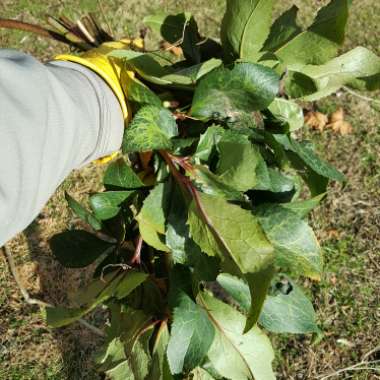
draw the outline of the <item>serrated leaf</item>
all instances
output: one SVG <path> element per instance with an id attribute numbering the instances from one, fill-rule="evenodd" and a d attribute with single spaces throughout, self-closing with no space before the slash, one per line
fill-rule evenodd
<path id="1" fill-rule="evenodd" d="M 139 224 L 139 229 L 143 240 L 156 249 L 163 251 L 168 252 L 169 248 L 164 243 L 164 239 L 166 218 L 165 214 L 168 206 L 168 198 L 170 190 L 167 184 L 160 183 L 153 189 L 144 201 L 143 206 L 136 218 Z"/>
<path id="2" fill-rule="evenodd" d="M 290 290 L 286 289 L 286 291 L 277 290 L 275 295 L 267 295 L 259 320 L 259 323 L 269 331 L 277 333 L 288 333 L 301 334 L 320 331 L 315 321 L 315 313 L 312 304 L 299 287 L 293 281 L 287 280 Z M 250 307 L 251 300 L 249 287 L 247 283 L 236 277 L 223 273 L 218 276 L 217 280 L 220 284 L 232 297 L 236 301 L 243 311 L 248 312 Z"/>
<path id="3" fill-rule="evenodd" d="M 323 65 L 296 65 L 295 64 L 285 82 L 287 92 L 290 96 L 301 98 L 308 101 L 313 101 L 329 95 L 335 92 L 344 85 L 350 85 L 368 90 L 374 90 L 380 88 L 380 58 L 364 47 L 358 47 L 330 61 Z M 313 83 L 314 88 L 307 83 Z"/>
<path id="4" fill-rule="evenodd" d="M 222 22 L 221 33 L 221 39 L 226 58 L 231 62 L 236 58 L 241 58 L 245 60 L 253 61 L 257 60 L 259 52 L 268 36 L 270 29 L 273 4 L 272 0 L 254 0 L 250 1 L 244 0 L 228 0 L 226 12 Z"/>
<path id="5" fill-rule="evenodd" d="M 298 273 L 314 278 L 319 278 L 322 268 L 322 259 L 319 245 L 313 231 L 303 219 L 299 217 L 296 213 L 279 205 L 269 204 L 257 206 L 256 213 L 257 217 L 269 240 L 275 248 L 276 260 L 279 265 L 286 268 L 290 268 Z"/>
<path id="6" fill-rule="evenodd" d="M 103 181 L 105 185 L 115 186 L 127 189 L 132 189 L 144 187 L 145 185 L 135 173 L 131 167 L 127 164 L 123 158 L 120 159 L 110 164 L 105 172 Z"/>
<path id="7" fill-rule="evenodd" d="M 191 112 L 192 116 L 204 120 L 214 119 L 219 120 L 227 120 L 231 121 L 238 120 L 240 116 L 254 111 L 265 109 L 274 99 L 279 89 L 279 79 L 276 73 L 272 70 L 261 65 L 250 63 L 236 63 L 232 69 L 221 67 L 214 69 L 203 77 L 196 88 L 193 99 Z"/>
<path id="8" fill-rule="evenodd" d="M 222 137 L 217 145 L 219 153 L 219 160 L 216 172 L 219 176 L 220 180 L 239 191 L 246 191 L 254 187 L 257 183 L 256 174 L 256 169 L 262 159 L 258 148 L 251 143 L 246 136 L 231 131 L 227 131 Z"/>
<path id="9" fill-rule="evenodd" d="M 46 307 L 46 315 L 47 323 L 53 327 L 61 327 L 72 323 L 91 311 L 99 305 L 112 297 L 115 297 L 121 299 L 125 297 L 147 279 L 147 274 L 141 272 L 133 271 L 119 274 L 117 271 L 107 275 L 102 279 L 96 279 L 80 292 L 78 299 L 78 301 L 86 301 L 86 303 L 81 306 L 76 308 L 52 307 Z"/>
<path id="10" fill-rule="evenodd" d="M 176 296 L 176 305 L 173 312 L 173 319 L 171 333 L 167 351 L 168 361 L 172 374 L 178 374 L 184 371 L 190 371 L 199 365 L 205 357 L 212 343 L 214 336 L 214 328 L 209 320 L 205 311 L 200 307 L 184 292 L 179 292 Z"/>
<path id="11" fill-rule="evenodd" d="M 114 249 L 114 245 L 105 241 L 101 240 L 94 235 L 84 230 L 70 230 L 55 235 L 50 239 L 49 244 L 53 254 L 58 261 L 64 266 L 68 268 L 81 268 L 90 264 L 103 255 L 110 253 Z"/>
<path id="12" fill-rule="evenodd" d="M 313 23 L 306 31 L 300 31 L 295 25 L 295 21 L 296 11 L 292 11 L 283 22 L 290 23 L 290 34 L 292 37 L 290 40 L 288 35 L 281 39 L 281 43 L 275 44 L 275 48 L 271 50 L 285 65 L 298 64 L 322 64 L 336 56 L 338 48 L 343 42 L 344 38 L 344 33 L 348 16 L 348 0 L 332 0 L 329 4 L 321 9 Z M 289 33 L 289 28 L 285 26 L 286 33 Z"/>
<path id="13" fill-rule="evenodd" d="M 106 191 L 108 192 L 99 193 L 95 194 L 90 197 L 90 203 L 91 207 L 94 212 L 95 216 L 101 220 L 109 219 L 117 215 L 120 210 L 120 204 L 126 200 L 136 192 L 134 191 Z"/>
<path id="14" fill-rule="evenodd" d="M 162 107 L 150 106 L 144 106 L 135 115 L 131 123 L 125 131 L 123 139 L 123 144 L 122 148 L 124 153 L 133 152 L 141 152 L 162 149 L 170 150 L 172 147 L 171 138 L 178 135 L 178 131 L 175 119 L 170 111 Z"/>
<path id="15" fill-rule="evenodd" d="M 207 312 L 211 321 L 215 325 L 216 334 L 212 345 L 208 353 L 208 357 L 215 369 L 225 378 L 237 380 L 275 380 L 271 365 L 274 358 L 274 354 L 269 340 L 263 332 L 256 326 L 248 332 L 244 335 L 243 332 L 246 318 L 232 307 L 216 299 L 206 292 L 203 292 L 198 295 L 197 301 Z"/>
<path id="16" fill-rule="evenodd" d="M 92 227 L 96 230 L 100 230 L 102 227 L 101 221 L 100 221 L 90 212 L 66 192 L 65 193 L 65 198 L 69 206 L 75 213 L 79 218 L 86 222 Z"/>
<path id="17" fill-rule="evenodd" d="M 304 123 L 304 117 L 302 108 L 294 102 L 286 99 L 281 98 L 277 98 L 269 105 L 268 109 L 270 112 L 272 117 L 281 125 L 285 127 L 287 131 L 294 131 L 303 127 Z"/>

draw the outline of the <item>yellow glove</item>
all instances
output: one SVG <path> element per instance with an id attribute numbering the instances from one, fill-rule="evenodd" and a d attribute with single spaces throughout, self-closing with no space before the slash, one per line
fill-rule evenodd
<path id="1" fill-rule="evenodd" d="M 114 50 L 121 49 L 130 49 L 131 45 L 137 48 L 143 48 L 143 40 L 139 39 L 124 39 L 119 41 L 109 42 L 104 43 L 98 47 L 88 51 L 79 56 L 69 54 L 59 55 L 55 57 L 55 60 L 68 61 L 80 64 L 88 68 L 96 73 L 105 80 L 112 90 L 120 103 L 126 126 L 131 117 L 130 109 L 128 104 L 127 97 L 126 88 L 121 85 L 121 77 L 123 69 L 123 63 L 121 59 L 107 56 L 107 54 Z M 95 162 L 102 163 L 106 163 L 115 157 L 119 153 L 115 151 L 112 155 L 100 158 Z"/>

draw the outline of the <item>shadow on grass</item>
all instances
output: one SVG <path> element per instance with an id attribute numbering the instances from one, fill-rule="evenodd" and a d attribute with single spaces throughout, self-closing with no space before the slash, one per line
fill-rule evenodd
<path id="1" fill-rule="evenodd" d="M 63 267 L 54 259 L 46 239 L 38 223 L 34 222 L 24 233 L 26 238 L 30 260 L 36 263 L 35 274 L 39 280 L 38 292 L 29 294 L 33 297 L 51 304 L 59 306 L 72 306 L 69 301 L 69 295 L 73 293 L 91 278 L 92 270 L 87 268 L 83 270 L 73 269 L 67 269 Z M 54 339 L 54 343 L 60 352 L 62 365 L 59 374 L 59 379 L 70 380 L 99 380 L 104 379 L 104 376 L 96 371 L 93 356 L 103 342 L 103 339 L 78 323 L 62 328 L 54 329 L 47 326 L 45 321 L 42 321 L 46 328 L 51 330 Z M 104 322 L 104 314 L 95 312 L 89 317 L 88 321 L 101 327 Z M 54 380 L 58 379 L 54 376 Z"/>

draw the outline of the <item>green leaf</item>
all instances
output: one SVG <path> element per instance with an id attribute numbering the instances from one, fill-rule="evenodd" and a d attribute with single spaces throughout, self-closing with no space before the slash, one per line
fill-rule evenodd
<path id="1" fill-rule="evenodd" d="M 128 189 L 140 188 L 145 186 L 143 183 L 135 173 L 131 167 L 127 164 L 123 158 L 121 158 L 116 161 L 110 164 L 107 169 L 105 173 L 103 181 L 105 185 L 110 185 Z"/>
<path id="2" fill-rule="evenodd" d="M 214 335 L 214 328 L 207 316 L 206 312 L 200 307 L 185 293 L 180 291 L 176 296 L 171 334 L 167 350 L 168 361 L 172 374 L 178 374 L 184 371 L 189 371 L 201 364 L 207 353 L 213 341 Z"/>
<path id="3" fill-rule="evenodd" d="M 168 198 L 170 190 L 167 184 L 160 183 L 153 189 L 144 201 L 143 206 L 136 218 L 139 224 L 139 229 L 143 240 L 153 247 L 161 251 L 169 252 L 169 248 L 164 244 L 163 240 L 165 232 L 166 215 L 166 210 L 168 206 Z"/>
<path id="4" fill-rule="evenodd" d="M 274 99 L 279 89 L 279 79 L 276 73 L 272 70 L 264 66 L 251 63 L 236 63 L 232 69 L 221 67 L 214 69 L 203 77 L 199 82 L 194 94 L 191 113 L 193 117 L 203 120 L 215 119 L 232 121 L 237 120 L 242 116 L 253 111 L 265 109 Z"/>
<path id="5" fill-rule="evenodd" d="M 272 0 L 227 0 L 227 8 L 222 22 L 221 37 L 222 43 L 226 58 L 232 62 L 236 58 L 241 58 L 250 61 L 256 61 L 259 55 L 259 52 L 268 36 L 270 29 L 273 4 Z"/>
<path id="6" fill-rule="evenodd" d="M 205 133 L 201 134 L 197 148 L 195 153 L 193 156 L 194 158 L 199 160 L 202 162 L 209 162 L 210 158 L 215 152 L 216 146 L 222 137 L 225 132 L 225 129 L 221 127 L 216 125 L 212 125 L 206 129 Z"/>
<path id="7" fill-rule="evenodd" d="M 292 282 L 289 282 L 291 290 L 285 293 L 278 291 L 276 295 L 268 296 L 264 305 L 260 318 L 260 324 L 269 331 L 276 333 L 289 333 L 298 334 L 315 333 L 319 331 L 319 329 L 315 321 L 316 317 L 314 309 L 310 301 L 296 284 Z"/>
<path id="8" fill-rule="evenodd" d="M 189 229 L 186 224 L 188 205 L 179 189 L 176 187 L 174 192 L 173 192 L 167 219 L 167 227 L 165 243 L 170 249 L 174 264 L 189 264 L 189 257 L 192 251 L 195 250 L 199 251 L 198 246 L 189 238 Z"/>
<path id="9" fill-rule="evenodd" d="M 248 313 L 247 319 L 244 331 L 244 333 L 248 332 L 257 322 L 261 313 L 267 294 L 271 281 L 275 272 L 273 264 L 259 271 L 252 273 L 246 274 L 245 278 L 248 283 L 252 300 L 250 309 Z"/>
<path id="10" fill-rule="evenodd" d="M 148 277 L 148 274 L 143 272 L 135 271 L 129 271 L 128 273 L 124 274 L 118 285 L 115 289 L 113 295 L 115 297 L 120 300 L 124 298 L 129 295 L 132 291 L 145 281 Z"/>
<path id="11" fill-rule="evenodd" d="M 236 268 L 243 274 L 249 283 L 252 295 L 254 300 L 247 321 L 246 332 L 256 323 L 273 273 L 273 263 L 274 259 L 273 248 L 264 234 L 255 216 L 249 211 L 228 203 L 221 198 L 199 193 L 197 205 L 193 202 L 190 208 L 188 223 L 190 227 L 191 236 L 204 252 L 212 256 L 216 256 L 225 262 L 225 266 L 236 273 Z M 202 211 L 198 210 L 201 206 Z"/>
<path id="12" fill-rule="evenodd" d="M 215 380 L 207 371 L 200 367 L 196 367 L 191 373 L 192 377 L 193 380 Z"/>
<path id="13" fill-rule="evenodd" d="M 288 42 L 293 39 L 296 35 L 302 32 L 301 28 L 297 25 L 296 18 L 297 20 L 298 7 L 294 5 L 290 9 L 285 12 L 273 23 L 271 28 L 270 33 L 263 47 L 262 51 L 275 51 L 279 48 L 283 46 Z"/>
<path id="14" fill-rule="evenodd" d="M 259 322 L 263 327 L 272 332 L 279 333 L 297 333 L 301 334 L 320 331 L 315 321 L 315 313 L 312 304 L 299 287 L 293 281 L 287 280 L 288 289 L 281 290 L 285 281 L 275 283 L 276 294 L 267 296 L 260 316 Z M 218 276 L 217 280 L 220 284 L 232 297 L 236 301 L 243 311 L 248 312 L 250 308 L 251 298 L 248 284 L 242 280 L 228 274 L 223 273 Z"/>
<path id="15" fill-rule="evenodd" d="M 176 71 L 171 75 L 167 75 L 163 78 L 167 79 L 171 79 L 175 82 L 180 83 L 181 77 L 189 78 L 194 85 L 197 81 L 205 75 L 214 69 L 222 65 L 222 61 L 220 59 L 212 58 L 206 61 L 189 67 L 182 68 Z M 187 84 L 187 82 L 183 82 L 183 84 Z"/>
<path id="16" fill-rule="evenodd" d="M 290 145 L 285 148 L 293 152 L 309 167 L 318 174 L 326 178 L 337 181 L 342 182 L 346 181 L 344 175 L 328 163 L 317 156 L 309 143 L 305 142 L 299 142 L 293 139 L 289 139 Z"/>
<path id="17" fill-rule="evenodd" d="M 291 76 L 287 77 L 285 84 L 287 93 L 293 97 L 301 97 L 303 100 L 312 101 L 325 97 L 335 92 L 344 85 L 350 85 L 368 90 L 374 90 L 380 88 L 380 58 L 364 47 L 358 47 L 330 61 L 323 65 L 295 65 L 290 69 L 294 71 Z M 309 85 L 307 86 L 308 81 L 312 81 L 314 88 L 312 92 Z"/>
<path id="18" fill-rule="evenodd" d="M 78 308 L 50 307 L 46 307 L 46 313 L 47 323 L 53 327 L 61 327 L 72 323 L 91 311 L 96 307 L 102 303 L 113 297 L 120 299 L 124 298 L 142 283 L 145 281 L 148 275 L 144 273 L 135 271 L 131 271 L 123 273 L 113 272 L 108 274 L 101 279 L 96 279 L 85 288 L 80 291 L 77 298 L 78 301 L 84 301 L 85 304 Z"/>
<path id="19" fill-rule="evenodd" d="M 201 248 L 205 252 L 211 256 L 218 256 L 223 260 L 232 258 L 236 264 L 243 273 L 252 273 L 266 267 L 273 262 L 273 248 L 266 238 L 255 216 L 249 211 L 229 203 L 222 198 L 199 193 L 199 201 L 212 227 L 204 223 L 194 202 L 190 206 L 188 223 L 190 227 L 190 232 L 193 239 Z"/>
<path id="20" fill-rule="evenodd" d="M 108 55 L 123 59 L 128 69 L 132 70 L 145 80 L 154 84 L 177 89 L 192 90 L 196 82 L 202 77 L 216 67 L 220 66 L 222 62 L 218 59 L 212 58 L 206 61 L 184 68 L 173 67 L 172 55 L 166 56 L 163 52 L 149 53 L 142 53 L 129 50 L 117 50 Z"/>
<path id="21" fill-rule="evenodd" d="M 103 220 L 109 219 L 117 215 L 120 210 L 120 204 L 126 200 L 136 192 L 134 191 L 106 191 L 108 192 L 99 193 L 95 194 L 90 197 L 90 204 L 93 211 L 95 215 L 98 219 Z"/>
<path id="22" fill-rule="evenodd" d="M 101 221 L 100 221 L 90 212 L 83 206 L 73 198 L 66 192 L 65 193 L 65 198 L 69 206 L 79 218 L 86 222 L 92 227 L 96 230 L 100 230 L 102 227 Z"/>
<path id="23" fill-rule="evenodd" d="M 244 281 L 230 274 L 226 273 L 222 273 L 217 276 L 217 281 L 229 294 L 238 304 L 244 312 L 248 312 L 250 308 L 251 302 L 250 290 L 248 284 Z"/>
<path id="24" fill-rule="evenodd" d="M 200 188 L 204 193 L 212 195 L 220 196 L 228 200 L 232 200 L 243 201 L 245 200 L 243 195 L 240 191 L 236 190 L 237 186 L 231 187 L 227 180 L 216 175 L 209 170 L 206 166 L 198 165 L 194 165 L 191 173 L 188 173 L 192 179 Z M 245 180 L 246 183 L 251 179 Z"/>
<path id="25" fill-rule="evenodd" d="M 159 107 L 162 105 L 161 99 L 151 90 L 143 83 L 127 70 L 122 70 L 121 75 L 121 80 L 120 82 L 123 88 L 124 93 L 128 94 L 128 101 L 132 101 L 139 104 L 152 105 Z"/>
<path id="26" fill-rule="evenodd" d="M 172 256 L 173 262 L 194 267 L 193 277 L 196 287 L 200 281 L 214 281 L 219 270 L 219 262 L 216 258 L 208 256 L 202 252 L 199 247 L 190 237 L 188 224 L 186 224 L 188 213 L 188 204 L 177 186 L 171 196 L 171 204 L 167 219 L 166 245 L 170 248 Z"/>
<path id="27" fill-rule="evenodd" d="M 166 322 L 162 322 L 156 335 L 154 338 L 154 341 L 152 351 L 152 364 L 150 370 L 149 375 L 146 380 L 158 380 L 156 379 L 165 380 L 173 380 L 173 376 L 171 375 L 166 354 L 168 344 L 170 336 L 167 323 Z"/>
<path id="28" fill-rule="evenodd" d="M 280 193 L 289 192 L 294 189 L 294 181 L 290 178 L 283 174 L 279 171 L 273 168 L 268 168 L 263 158 L 256 169 L 256 173 L 257 183 L 253 190 L 269 191 L 275 193 Z"/>
<path id="29" fill-rule="evenodd" d="M 217 145 L 220 156 L 216 172 L 219 176 L 220 180 L 239 191 L 246 191 L 254 187 L 257 183 L 256 174 L 256 168 L 262 158 L 258 149 L 258 148 L 251 143 L 246 136 L 228 130 L 222 137 Z"/>
<path id="30" fill-rule="evenodd" d="M 185 57 L 193 62 L 198 63 L 201 61 L 200 50 L 198 44 L 201 39 L 198 32 L 198 27 L 193 17 L 190 13 L 186 12 L 175 15 L 169 15 L 164 13 L 160 13 L 150 16 L 144 18 L 144 24 L 159 32 L 164 39 L 170 43 L 176 45 L 180 44 L 183 50 Z"/>
<path id="31" fill-rule="evenodd" d="M 123 330 L 126 331 L 122 338 L 116 337 L 111 343 L 115 347 L 108 346 L 106 350 L 102 355 L 98 355 L 97 362 L 101 365 L 100 370 L 106 374 L 108 379 L 115 380 L 145 380 L 149 373 L 149 369 L 151 361 L 151 357 L 149 353 L 149 341 L 153 330 L 153 326 L 146 327 L 147 318 L 142 312 L 128 308 L 126 313 L 122 313 L 122 318 L 120 322 L 123 324 Z"/>
<path id="32" fill-rule="evenodd" d="M 319 278 L 322 268 L 322 259 L 319 245 L 313 231 L 303 219 L 299 217 L 296 213 L 280 205 L 272 204 L 265 204 L 257 207 L 256 212 L 257 217 L 269 240 L 275 248 L 276 260 L 279 266 L 292 269 L 298 273 L 314 278 Z"/>
<path id="33" fill-rule="evenodd" d="M 198 295 L 197 301 L 207 312 L 211 321 L 215 325 L 216 334 L 212 345 L 208 353 L 208 357 L 215 369 L 225 378 L 237 380 L 275 380 L 271 365 L 274 358 L 274 354 L 269 340 L 265 334 L 256 326 L 244 335 L 243 331 L 246 318 L 232 307 L 212 297 L 209 293 L 203 292 Z"/>
<path id="34" fill-rule="evenodd" d="M 288 203 L 284 203 L 280 205 L 285 208 L 290 210 L 295 213 L 300 217 L 303 218 L 307 216 L 309 212 L 313 210 L 326 196 L 326 195 L 327 194 L 323 193 L 317 196 L 306 200 L 296 201 Z"/>
<path id="35" fill-rule="evenodd" d="M 294 102 L 286 99 L 280 98 L 276 98 L 269 106 L 268 108 L 273 118 L 277 121 L 289 131 L 294 131 L 303 127 L 304 123 L 304 117 L 302 108 Z"/>
<path id="36" fill-rule="evenodd" d="M 114 245 L 105 241 L 101 240 L 94 235 L 84 230 L 70 230 L 54 235 L 49 242 L 50 247 L 56 259 L 64 266 L 68 268 L 82 268 L 92 263 L 101 256 L 109 253 L 114 249 Z"/>
<path id="37" fill-rule="evenodd" d="M 162 149 L 172 149 L 172 145 L 170 138 L 178 135 L 178 131 L 175 119 L 170 111 L 162 107 L 150 106 L 144 106 L 135 115 L 131 123 L 125 131 L 124 135 L 122 148 L 124 153 L 133 152 L 141 152 Z"/>
<path id="38" fill-rule="evenodd" d="M 172 67 L 173 62 L 161 53 L 144 53 L 128 50 L 117 49 L 108 54 L 110 56 L 123 59 L 127 68 L 135 72 L 144 79 L 152 83 L 164 86 L 173 85 L 173 81 L 163 78 L 167 75 L 171 75 L 174 71 Z M 192 84 L 188 77 L 182 77 L 180 82 L 187 81 L 188 86 Z"/>
<path id="39" fill-rule="evenodd" d="M 305 31 L 300 31 L 295 22 L 296 12 L 293 8 L 283 19 L 274 24 L 277 29 L 272 29 L 271 40 L 267 42 L 266 47 L 273 47 L 270 49 L 285 65 L 300 64 L 322 64 L 336 56 L 338 48 L 343 42 L 344 38 L 344 33 L 348 16 L 348 0 L 332 0 L 329 4 L 320 10 L 313 24 Z M 277 40 L 272 41 L 274 33 L 278 33 L 280 26 L 284 31 L 282 36 Z"/>

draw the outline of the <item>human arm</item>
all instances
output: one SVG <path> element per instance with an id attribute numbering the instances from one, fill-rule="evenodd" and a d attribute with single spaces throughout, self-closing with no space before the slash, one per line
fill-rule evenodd
<path id="1" fill-rule="evenodd" d="M 44 65 L 32 57 L 14 50 L 0 50 L 0 246 L 31 223 L 59 185 L 73 169 L 78 168 L 91 161 L 119 149 L 121 144 L 124 124 L 123 115 L 118 101 L 106 83 L 96 74 L 81 65 L 69 62 L 55 62 Z"/>

